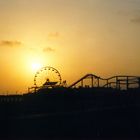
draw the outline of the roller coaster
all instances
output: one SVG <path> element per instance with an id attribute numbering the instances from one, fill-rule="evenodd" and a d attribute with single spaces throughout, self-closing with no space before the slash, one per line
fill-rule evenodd
<path id="1" fill-rule="evenodd" d="M 44 67 L 38 71 L 37 72 L 35 75 L 34 80 L 34 86 L 30 88 L 28 88 L 28 93 L 33 92 L 37 93 L 36 92 L 41 89 L 56 88 L 62 87 L 71 88 L 105 88 L 103 89 L 110 88 L 120 90 L 126 90 L 134 88 L 140 88 L 140 77 L 138 76 L 119 75 L 106 78 L 102 78 L 93 74 L 87 74 L 71 84 L 72 85 L 66 86 L 66 81 L 63 81 L 62 83 L 62 79 L 59 71 L 56 69 L 52 67 L 46 66 L 48 67 Z"/>
<path id="2" fill-rule="evenodd" d="M 91 74 L 87 74 L 69 86 L 69 88 L 81 88 L 79 87 L 84 88 L 84 87 L 89 88 L 94 88 L 94 87 L 98 88 L 102 87 L 107 88 L 113 88 L 121 90 L 128 90 L 130 88 L 140 88 L 140 77 L 136 76 L 129 76 L 123 75 L 115 76 L 105 79 L 95 75 Z"/>

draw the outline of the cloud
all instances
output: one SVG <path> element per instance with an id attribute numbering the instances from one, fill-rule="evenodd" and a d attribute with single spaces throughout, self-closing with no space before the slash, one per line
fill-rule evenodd
<path id="1" fill-rule="evenodd" d="M 140 17 L 136 17 L 138 18 L 134 18 L 130 20 L 133 24 L 134 23 L 140 24 Z"/>
<path id="2" fill-rule="evenodd" d="M 43 52 L 54 52 L 55 50 L 50 47 L 47 47 L 43 49 Z"/>
<path id="3" fill-rule="evenodd" d="M 60 37 L 60 33 L 58 32 L 52 32 L 48 34 L 48 37 L 51 38 L 56 38 Z"/>
<path id="4" fill-rule="evenodd" d="M 22 45 L 23 44 L 19 41 L 15 41 L 17 40 L 14 41 L 10 40 L 1 40 L 0 42 L 0 46 L 9 47 L 18 47 Z"/>

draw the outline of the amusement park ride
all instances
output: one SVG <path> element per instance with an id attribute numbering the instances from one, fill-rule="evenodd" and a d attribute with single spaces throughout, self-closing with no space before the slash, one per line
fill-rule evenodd
<path id="1" fill-rule="evenodd" d="M 40 89 L 44 89 L 53 88 L 60 87 L 62 83 L 62 79 L 60 74 L 58 70 L 52 67 L 48 66 L 42 68 L 38 71 L 37 71 L 34 77 L 34 86 L 30 88 L 28 88 L 28 92 L 35 92 Z"/>
<path id="2" fill-rule="evenodd" d="M 140 88 L 140 77 L 138 76 L 129 76 L 123 75 L 115 76 L 108 78 L 102 78 L 93 74 L 87 74 L 75 82 L 68 86 L 67 85 L 66 81 L 63 81 L 62 83 L 62 79 L 59 71 L 53 67 L 47 66 L 42 68 L 38 71 L 37 71 L 34 77 L 34 86 L 29 88 L 28 89 L 28 93 L 36 93 L 38 90 L 43 89 L 57 88 L 61 87 L 72 88 L 112 88 L 120 90 L 127 90 L 133 88 Z M 87 82 L 88 79 L 88 84 Z"/>
<path id="3" fill-rule="evenodd" d="M 42 139 L 47 139 L 47 137 L 54 136 L 65 138 L 65 136 L 72 136 L 75 138 L 79 137 L 80 139 L 86 137 L 88 138 L 93 137 L 98 138 L 106 136 L 121 136 L 122 134 L 125 136 L 140 136 L 140 120 L 139 122 L 140 114 L 140 77 L 136 76 L 115 76 L 105 79 L 100 77 L 93 74 L 87 74 L 70 85 L 66 86 L 66 81 L 63 82 L 59 71 L 53 67 L 47 66 L 37 71 L 34 77 L 34 83 L 33 87 L 29 88 L 27 94 L 19 95 L 10 95 L 6 96 L 2 95 L 0 97 L 0 109 L 1 131 L 0 138 L 1 140 L 1 134 L 5 134 L 2 136 L 6 136 L 11 135 L 7 138 L 11 138 L 12 135 L 14 139 L 18 137 L 22 137 L 22 139 L 26 139 L 30 137 Z"/>

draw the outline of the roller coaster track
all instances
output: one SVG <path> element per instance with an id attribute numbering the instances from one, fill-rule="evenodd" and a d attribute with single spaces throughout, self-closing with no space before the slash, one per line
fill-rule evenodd
<path id="1" fill-rule="evenodd" d="M 140 77 L 138 76 L 134 76 L 120 75 L 111 77 L 104 79 L 106 78 L 102 78 L 93 74 L 87 74 L 69 86 L 69 88 L 73 88 L 82 87 L 82 88 L 87 87 L 91 88 L 95 87 L 100 88 L 98 87 L 111 88 L 115 88 L 120 90 L 123 89 L 128 90 L 130 88 L 140 88 Z M 87 79 L 90 79 L 88 85 L 85 85 L 84 81 Z"/>

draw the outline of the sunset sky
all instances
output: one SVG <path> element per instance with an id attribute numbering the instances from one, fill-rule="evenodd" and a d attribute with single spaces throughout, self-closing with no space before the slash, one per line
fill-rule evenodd
<path id="1" fill-rule="evenodd" d="M 59 70 L 63 80 L 67 80 L 68 84 L 69 84 L 88 73 L 92 73 L 106 78 L 115 75 L 123 74 L 128 75 L 140 75 L 140 0 L 0 0 L 0 93 L 22 93 L 27 91 L 27 88 L 33 85 L 33 79 L 37 68 L 44 66 L 52 66 Z"/>

